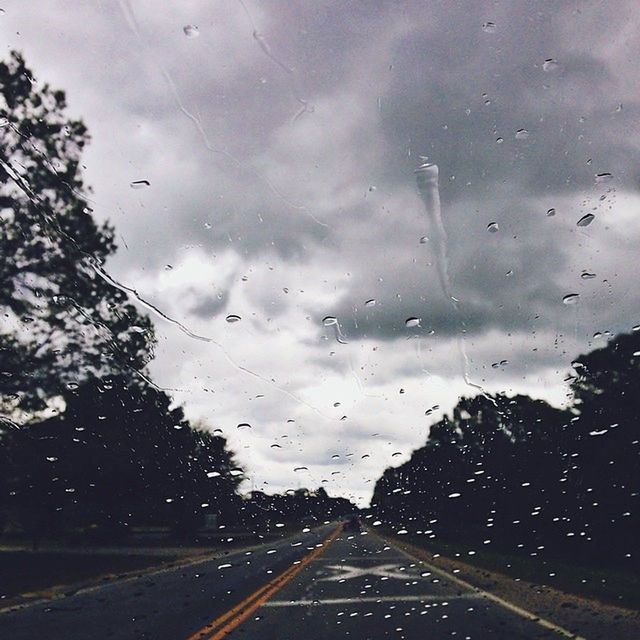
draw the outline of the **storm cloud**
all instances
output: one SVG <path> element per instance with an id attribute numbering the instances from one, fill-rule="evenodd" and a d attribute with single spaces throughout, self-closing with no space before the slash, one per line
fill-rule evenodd
<path id="1" fill-rule="evenodd" d="M 529 393 L 561 405 L 568 391 L 563 381 L 574 358 L 612 334 L 638 324 L 634 293 L 640 270 L 636 257 L 640 230 L 639 40 L 636 3 L 535 3 L 384 1 L 303 3 L 196 0 L 159 7 L 151 1 L 86 4 L 6 0 L 0 26 L 7 48 L 21 50 L 39 82 L 66 89 L 71 112 L 84 118 L 93 138 L 84 161 L 95 215 L 116 225 L 119 252 L 107 265 L 109 273 L 181 323 L 213 341 L 203 346 L 157 316 L 159 342 L 152 372 L 159 385 L 170 387 L 190 415 L 226 432 L 254 486 L 278 489 L 323 483 L 331 493 L 349 494 L 366 502 L 376 475 L 423 443 L 430 425 L 463 394 L 476 393 L 464 376 L 488 390 Z M 447 265 L 417 189 L 414 170 L 424 162 L 438 164 Z M 437 274 L 446 267 L 453 301 L 443 290 Z M 587 213 L 595 216 L 588 226 L 576 225 Z M 567 294 L 580 294 L 572 306 L 562 302 Z M 135 180 L 148 180 L 148 188 L 131 189 Z"/>

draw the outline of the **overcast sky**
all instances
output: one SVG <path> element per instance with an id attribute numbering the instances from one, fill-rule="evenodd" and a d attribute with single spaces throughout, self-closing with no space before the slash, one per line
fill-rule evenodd
<path id="1" fill-rule="evenodd" d="M 560 405 L 567 400 L 566 378 L 572 358 L 606 341 L 606 332 L 629 331 L 638 321 L 640 210 L 640 20 L 636 2 L 513 2 L 261 0 L 97 1 L 3 0 L 0 33 L 6 51 L 21 50 L 38 81 L 66 90 L 71 113 L 84 119 L 93 138 L 84 160 L 96 217 L 115 223 L 120 251 L 107 265 L 109 273 L 206 341 L 196 339 L 154 315 L 160 343 L 151 370 L 155 381 L 185 406 L 188 415 L 226 434 L 255 487 L 271 491 L 324 485 L 331 495 L 348 495 L 365 504 L 383 468 L 403 462 L 426 438 L 429 427 L 463 395 L 486 391 L 525 392 Z M 444 239 L 425 210 L 414 173 L 425 158 L 439 166 Z M 447 271 L 453 303 L 443 292 L 438 272 Z M 587 213 L 596 216 L 587 227 L 576 224 Z M 567 294 L 580 294 L 575 304 L 562 303 Z M 135 180 L 148 180 L 150 187 L 133 189 Z"/>

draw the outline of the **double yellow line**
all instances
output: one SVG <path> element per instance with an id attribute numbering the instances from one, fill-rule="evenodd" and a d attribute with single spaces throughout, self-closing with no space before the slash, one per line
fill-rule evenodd
<path id="1" fill-rule="evenodd" d="M 293 565 L 275 578 L 254 592 L 227 612 L 223 614 L 188 638 L 188 640 L 220 640 L 250 617 L 257 609 L 288 583 L 304 568 L 324 552 L 328 546 L 337 536 L 341 532 L 341 527 L 337 527 L 321 544 L 308 554 L 298 563 Z"/>

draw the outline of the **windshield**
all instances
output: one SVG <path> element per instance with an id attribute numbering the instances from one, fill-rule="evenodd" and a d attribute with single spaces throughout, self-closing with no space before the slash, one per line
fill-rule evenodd
<path id="1" fill-rule="evenodd" d="M 4 51 L 0 58 L 0 560 L 0 621 L 13 637 L 80 638 L 92 624 L 122 638 L 357 637 L 640 637 L 636 541 L 638 531 L 640 324 L 635 289 L 639 268 L 638 16 L 634 2 L 301 2 L 232 0 L 156 3 L 145 0 L 86 3 L 5 0 L 0 13 Z"/>

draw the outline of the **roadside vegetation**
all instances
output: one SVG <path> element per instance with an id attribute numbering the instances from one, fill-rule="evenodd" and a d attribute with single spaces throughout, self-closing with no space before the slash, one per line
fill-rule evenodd
<path id="1" fill-rule="evenodd" d="M 640 522 L 638 503 L 640 496 L 640 395 L 640 332 L 635 331 L 612 338 L 606 345 L 574 360 L 570 384 L 574 400 L 565 411 L 526 396 L 484 395 L 461 399 L 454 411 L 431 427 L 426 444 L 412 453 L 411 459 L 399 467 L 388 468 L 376 483 L 371 514 L 397 531 L 403 530 L 432 549 L 446 548 L 476 553 L 470 561 L 481 557 L 501 565 L 505 556 L 511 565 L 548 584 L 565 580 L 608 599 L 637 603 L 637 583 L 632 579 L 640 566 L 636 543 Z"/>

